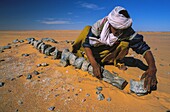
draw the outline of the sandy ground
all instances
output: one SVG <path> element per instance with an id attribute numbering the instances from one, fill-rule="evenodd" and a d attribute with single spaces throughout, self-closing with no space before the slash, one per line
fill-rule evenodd
<path id="1" fill-rule="evenodd" d="M 49 111 L 48 108 L 53 106 L 55 107 L 53 111 L 58 112 L 166 112 L 170 111 L 170 51 L 170 33 L 168 32 L 160 33 L 162 32 L 141 32 L 144 36 L 146 41 L 150 46 L 155 58 L 158 71 L 157 74 L 158 82 L 158 90 L 154 91 L 150 94 L 140 97 L 135 94 L 130 92 L 129 83 L 124 90 L 120 90 L 117 88 L 103 81 L 100 81 L 86 72 L 76 69 L 72 66 L 62 67 L 59 64 L 59 60 L 53 60 L 51 56 L 48 57 L 41 53 L 31 45 L 26 42 L 22 43 L 11 44 L 12 48 L 4 50 L 4 52 L 0 53 L 0 82 L 4 82 L 4 85 L 0 89 L 0 112 L 44 112 Z M 43 38 L 49 37 L 54 39 L 61 44 L 48 43 L 55 46 L 61 50 L 65 48 L 70 48 L 71 44 L 64 41 L 67 40 L 73 40 L 79 35 L 80 31 L 66 31 L 60 30 L 62 31 L 0 31 L 0 46 L 4 46 L 8 44 L 13 42 L 14 39 L 24 40 L 29 37 L 33 37 L 39 40 Z M 144 71 L 137 67 L 128 67 L 128 70 L 122 71 L 115 67 L 110 65 L 104 67 L 111 72 L 116 72 L 120 76 L 130 82 L 130 79 L 134 79 L 138 80 L 141 75 Z M 105 96 L 105 99 L 101 101 L 97 100 L 96 87 L 99 87 L 100 85 L 103 89 L 101 93 Z M 133 57 L 141 60 L 146 63 L 142 56 L 138 55 L 130 50 L 128 57 Z M 50 65 L 43 67 L 37 67 L 37 65 L 42 63 L 46 63 Z M 32 79 L 26 79 L 28 74 L 33 75 Z M 36 76 L 33 72 L 35 70 L 41 74 L 37 75 Z M 21 55 L 26 53 L 30 55 L 26 57 Z M 107 101 L 107 98 L 111 98 L 111 102 Z"/>

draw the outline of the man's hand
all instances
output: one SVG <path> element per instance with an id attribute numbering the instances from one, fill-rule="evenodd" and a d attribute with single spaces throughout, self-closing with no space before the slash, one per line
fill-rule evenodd
<path id="1" fill-rule="evenodd" d="M 98 78 L 99 79 L 103 78 L 102 77 L 101 73 L 101 69 L 100 65 L 96 63 L 96 64 L 91 65 L 93 66 L 93 72 L 94 76 Z"/>
<path id="2" fill-rule="evenodd" d="M 84 48 L 85 50 L 85 52 L 88 58 L 88 59 L 90 62 L 93 68 L 93 72 L 94 76 L 100 79 L 102 78 L 101 71 L 101 67 L 100 66 L 96 61 L 90 48 L 86 47 Z"/>
<path id="3" fill-rule="evenodd" d="M 144 56 L 145 59 L 148 65 L 148 70 L 142 75 L 141 79 L 144 79 L 144 88 L 147 89 L 148 92 L 152 92 L 150 91 L 154 88 L 156 88 L 157 84 L 156 71 L 157 73 L 157 71 L 154 58 L 152 52 L 151 51 L 147 51 Z"/>
<path id="4" fill-rule="evenodd" d="M 146 72 L 142 74 L 141 80 L 144 79 L 144 88 L 149 92 L 151 92 L 151 88 L 156 88 L 157 84 L 157 80 L 156 75 L 157 69 L 155 68 L 149 68 Z"/>

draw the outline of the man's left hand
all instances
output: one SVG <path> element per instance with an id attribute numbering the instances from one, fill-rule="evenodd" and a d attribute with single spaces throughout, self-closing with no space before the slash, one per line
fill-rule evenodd
<path id="1" fill-rule="evenodd" d="M 144 88 L 149 92 L 151 92 L 151 88 L 156 88 L 157 84 L 157 80 L 156 75 L 157 70 L 154 66 L 154 68 L 148 68 L 148 70 L 144 73 L 142 75 L 141 80 L 144 79 Z"/>

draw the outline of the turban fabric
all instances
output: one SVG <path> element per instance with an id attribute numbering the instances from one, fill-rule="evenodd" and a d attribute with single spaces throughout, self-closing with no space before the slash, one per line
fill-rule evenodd
<path id="1" fill-rule="evenodd" d="M 115 7 L 109 14 L 108 17 L 108 21 L 114 28 L 119 29 L 125 29 L 131 26 L 132 24 L 132 19 L 131 18 L 127 18 L 122 14 L 118 13 L 122 10 L 126 10 L 126 9 L 120 6 Z"/>

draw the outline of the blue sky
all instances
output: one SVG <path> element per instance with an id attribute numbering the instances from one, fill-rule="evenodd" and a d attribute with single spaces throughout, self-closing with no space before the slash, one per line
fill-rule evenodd
<path id="1" fill-rule="evenodd" d="M 98 20 L 108 15 L 111 10 L 116 6 L 121 6 L 125 7 L 128 11 L 133 20 L 133 28 L 138 31 L 170 31 L 170 0 L 0 0 L 0 30 L 81 30 L 85 26 L 94 24 Z"/>

